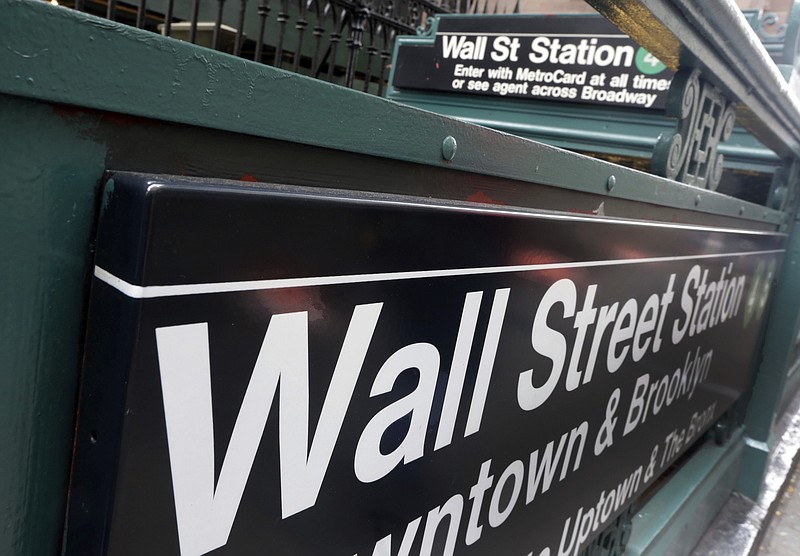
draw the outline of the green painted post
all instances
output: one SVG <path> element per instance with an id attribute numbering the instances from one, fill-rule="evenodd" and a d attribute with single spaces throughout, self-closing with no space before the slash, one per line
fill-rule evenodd
<path id="1" fill-rule="evenodd" d="M 794 221 L 788 241 L 787 249 L 776 284 L 762 350 L 762 359 L 747 409 L 745 420 L 746 429 L 745 446 L 737 489 L 741 493 L 753 499 L 758 497 L 766 469 L 771 447 L 771 431 L 782 397 L 800 315 L 800 219 L 800 213 L 795 205 Z"/>
<path id="2" fill-rule="evenodd" d="M 0 554 L 5 556 L 52 555 L 58 551 L 64 515 L 79 371 L 82 351 L 82 325 L 91 252 L 90 243 L 95 214 L 95 191 L 103 171 L 105 152 L 103 146 L 84 138 L 80 119 L 65 120 L 53 108 L 0 95 L 0 182 L 0 358 Z"/>

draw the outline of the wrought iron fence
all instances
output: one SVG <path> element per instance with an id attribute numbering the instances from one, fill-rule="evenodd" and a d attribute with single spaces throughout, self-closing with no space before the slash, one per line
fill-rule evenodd
<path id="1" fill-rule="evenodd" d="M 114 0 L 67 0 L 59 2 L 62 6 L 74 9 L 260 62 L 379 95 L 383 94 L 395 39 L 398 35 L 413 34 L 426 26 L 428 18 L 438 13 L 496 13 L 500 10 L 498 0 L 356 0 L 143 0 L 129 2 Z M 49 0 L 55 4 L 61 0 Z"/>

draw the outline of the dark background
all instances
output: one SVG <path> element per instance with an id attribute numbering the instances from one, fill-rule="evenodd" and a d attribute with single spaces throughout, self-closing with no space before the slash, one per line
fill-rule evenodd
<path id="1" fill-rule="evenodd" d="M 545 545 L 556 551 L 565 519 L 597 502 L 601 490 L 614 488 L 640 465 L 646 468 L 652 448 L 675 427 L 687 427 L 692 414 L 715 401 L 718 418 L 749 385 L 762 324 L 757 318 L 743 328 L 744 302 L 738 316 L 674 347 L 669 339 L 672 321 L 679 316 L 683 281 L 694 263 L 709 269 L 709 279 L 717 279 L 722 266 L 734 261 L 734 275 L 748 274 L 747 297 L 757 263 L 773 255 L 558 270 L 192 296 L 135 301 L 95 279 L 85 380 L 71 507 L 104 507 L 108 521 L 82 525 L 76 511 L 71 550 L 80 550 L 81 530 L 86 553 L 179 555 L 154 332 L 157 327 L 208 321 L 209 327 L 217 470 L 221 465 L 234 422 L 271 314 L 309 310 L 311 439 L 354 306 L 382 301 L 384 306 L 316 506 L 281 521 L 276 412 L 273 408 L 227 545 L 212 554 L 371 555 L 374 543 L 391 532 L 395 553 L 407 523 L 461 493 L 465 502 L 455 554 L 537 554 Z M 557 217 L 526 212 L 491 212 L 346 198 L 277 186 L 247 186 L 156 180 L 168 184 L 145 193 L 153 178 L 119 174 L 99 231 L 97 265 L 136 285 L 156 285 L 703 254 L 781 248 L 783 236 L 649 225 L 592 218 Z M 543 292 L 558 279 L 568 277 L 576 283 L 579 309 L 588 284 L 598 284 L 595 307 L 636 297 L 640 310 L 649 295 L 665 291 L 670 273 L 677 273 L 674 299 L 667 316 L 661 351 L 633 364 L 630 358 L 613 376 L 605 370 L 606 339 L 601 346 L 593 382 L 572 392 L 565 392 L 563 375 L 552 397 L 536 411 L 523 412 L 515 402 L 518 374 L 532 367 L 544 382 L 551 364 L 531 348 L 531 326 Z M 371 484 L 361 484 L 353 474 L 353 452 L 363 428 L 377 411 L 416 388 L 416 370 L 404 372 L 392 393 L 369 399 L 374 374 L 394 351 L 415 341 L 435 344 L 442 359 L 424 456 Z M 590 425 L 580 469 L 554 485 L 527 507 L 524 503 L 527 474 L 515 510 L 501 528 L 491 529 L 486 517 L 492 489 L 484 497 L 481 540 L 467 548 L 462 541 L 472 503 L 467 498 L 483 461 L 491 458 L 495 483 L 509 463 L 521 458 L 527 469 L 529 454 L 587 420 Z M 688 351 L 715 349 L 710 376 L 689 401 L 681 399 L 623 438 L 621 433 L 636 378 L 648 371 L 653 382 L 683 366 Z M 471 291 L 485 292 L 452 444 L 432 452 L 465 293 Z M 462 438 L 494 290 L 511 290 L 480 433 Z M 614 445 L 597 458 L 592 453 L 595 436 L 605 417 L 607 401 L 615 387 L 622 389 Z M 100 442 L 82 449 L 80 431 L 100 431 Z M 564 332 L 570 345 L 575 333 L 568 318 Z M 423 518 L 412 553 L 418 553 L 424 525 Z M 593 327 L 589 330 L 582 362 L 588 354 Z M 443 533 L 434 552 L 443 550 Z"/>

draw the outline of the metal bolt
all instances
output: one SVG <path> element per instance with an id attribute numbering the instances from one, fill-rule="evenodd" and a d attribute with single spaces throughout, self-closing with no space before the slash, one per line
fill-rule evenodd
<path id="1" fill-rule="evenodd" d="M 745 209 L 742 205 L 740 208 L 739 206 L 739 215 L 744 215 L 745 211 Z"/>
<path id="2" fill-rule="evenodd" d="M 442 156 L 444 160 L 451 161 L 454 159 L 457 149 L 457 143 L 454 137 L 448 135 L 444 140 L 442 144 Z"/>
<path id="3" fill-rule="evenodd" d="M 787 190 L 786 186 L 780 186 L 775 189 L 772 200 L 771 204 L 771 208 L 779 210 L 783 204 L 786 196 Z"/>
<path id="4" fill-rule="evenodd" d="M 607 180 L 606 186 L 608 191 L 612 191 L 614 188 L 616 184 L 616 178 L 614 175 L 610 175 Z"/>
<path id="5" fill-rule="evenodd" d="M 696 195 L 694 202 L 695 206 L 699 206 L 701 202 L 702 199 L 700 195 Z"/>

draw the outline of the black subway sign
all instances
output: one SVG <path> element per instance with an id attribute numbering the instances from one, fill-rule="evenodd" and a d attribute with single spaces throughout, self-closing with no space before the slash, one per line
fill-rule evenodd
<path id="1" fill-rule="evenodd" d="M 247 555 L 251 554 L 373 556 L 506 554 L 524 556 L 575 556 L 625 510 L 740 397 L 750 384 L 770 286 L 783 249 L 784 235 L 557 214 L 395 197 L 355 197 L 349 193 L 292 187 L 119 174 L 109 184 L 99 231 L 67 536 L 67 554 Z"/>
<path id="2" fill-rule="evenodd" d="M 511 16 L 439 16 L 434 20 L 430 36 L 398 39 L 391 83 L 392 87 L 496 96 L 657 109 L 663 108 L 673 74 L 665 65 L 602 17 L 594 15 L 515 15 Z"/>

